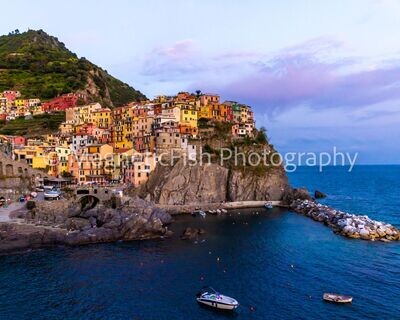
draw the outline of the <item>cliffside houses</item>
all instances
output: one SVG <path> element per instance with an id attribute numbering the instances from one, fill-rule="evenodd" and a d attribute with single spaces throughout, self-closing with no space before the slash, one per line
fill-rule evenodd
<path id="1" fill-rule="evenodd" d="M 19 117 L 25 117 L 66 110 L 78 106 L 78 104 L 84 104 L 87 102 L 87 98 L 85 94 L 72 93 L 64 94 L 43 103 L 39 98 L 28 98 L 22 97 L 20 91 L 7 90 L 0 93 L 0 120 L 6 121 L 13 120 Z"/>
<path id="2" fill-rule="evenodd" d="M 216 123 L 226 123 L 230 125 L 232 136 L 239 139 L 247 136 L 252 137 L 255 127 L 254 115 L 251 107 L 234 101 L 221 102 L 218 94 L 191 94 L 187 92 L 181 92 L 174 96 L 158 96 L 154 100 L 137 103 L 133 102 L 113 109 L 107 108 L 98 103 L 91 103 L 78 106 L 78 101 L 85 101 L 84 97 L 72 94 L 61 96 L 41 105 L 43 112 L 65 111 L 65 121 L 60 126 L 57 134 L 43 136 L 39 139 L 26 139 L 19 137 L 3 137 L 4 143 L 12 146 L 13 157 L 18 160 L 25 161 L 33 167 L 45 170 L 53 176 L 68 176 L 77 183 L 88 184 L 124 183 L 136 186 L 145 183 L 161 157 L 166 154 L 182 155 L 194 160 L 198 151 L 199 131 L 203 133 L 205 127 L 212 127 Z M 12 98 L 14 108 L 25 106 L 31 109 L 40 106 L 40 99 L 24 102 L 18 101 L 19 93 L 10 91 L 2 94 L 1 106 Z"/>

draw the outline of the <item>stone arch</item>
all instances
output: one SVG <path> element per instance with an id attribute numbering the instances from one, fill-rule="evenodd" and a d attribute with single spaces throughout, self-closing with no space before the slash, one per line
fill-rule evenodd
<path id="1" fill-rule="evenodd" d="M 7 164 L 5 168 L 6 177 L 7 176 L 13 176 L 14 174 L 13 165 L 11 164 Z"/>
<path id="2" fill-rule="evenodd" d="M 89 194 L 90 195 L 85 195 L 80 198 L 79 201 L 79 202 L 81 206 L 81 211 L 83 212 L 92 209 L 97 206 L 97 205 L 100 201 L 101 200 L 97 197 Z"/>

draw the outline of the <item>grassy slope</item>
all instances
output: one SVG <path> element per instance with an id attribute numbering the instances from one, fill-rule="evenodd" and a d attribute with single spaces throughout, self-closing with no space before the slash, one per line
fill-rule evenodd
<path id="1" fill-rule="evenodd" d="M 11 135 L 21 135 L 32 136 L 45 134 L 50 133 L 57 131 L 59 126 L 61 122 L 65 120 L 65 113 L 61 112 L 58 113 L 46 114 L 34 116 L 32 119 L 26 120 L 23 118 L 18 118 L 15 120 L 6 123 L 4 122 L 0 122 L 0 134 Z"/>

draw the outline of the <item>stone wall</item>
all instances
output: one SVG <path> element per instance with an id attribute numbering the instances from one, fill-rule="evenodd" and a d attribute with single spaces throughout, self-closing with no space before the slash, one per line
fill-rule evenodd
<path id="1" fill-rule="evenodd" d="M 12 159 L 8 156 L 2 152 L 0 152 L 0 189 L 18 189 L 22 190 L 27 189 L 31 189 L 35 184 L 35 180 L 38 178 L 50 178 L 50 176 L 44 172 L 31 168 L 29 165 L 20 161 L 16 161 Z"/>

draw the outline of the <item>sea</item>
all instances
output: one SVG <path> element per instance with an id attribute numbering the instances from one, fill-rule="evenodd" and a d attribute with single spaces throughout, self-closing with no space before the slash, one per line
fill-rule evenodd
<path id="1" fill-rule="evenodd" d="M 77 247 L 54 247 L 0 257 L 0 319 L 172 319 L 391 319 L 400 319 L 400 243 L 371 242 L 344 238 L 335 234 L 327 227 L 310 219 L 283 209 L 235 210 L 222 217 L 208 215 L 204 217 L 178 216 L 170 228 L 175 232 L 172 239 L 90 245 Z M 319 190 L 328 195 L 321 202 L 351 213 L 364 214 L 400 227 L 400 166 L 357 166 L 349 173 L 347 167 L 325 167 L 321 173 L 317 167 L 300 167 L 288 175 L 293 186 L 307 188 L 312 192 Z M 195 294 L 204 286 L 209 286 L 239 301 L 240 307 L 232 313 L 213 311 L 196 303 Z M 354 296 L 353 304 L 340 305 L 324 302 L 321 297 L 326 291 Z M 205 228 L 206 234 L 197 241 L 180 240 L 179 236 L 186 226 Z"/>

